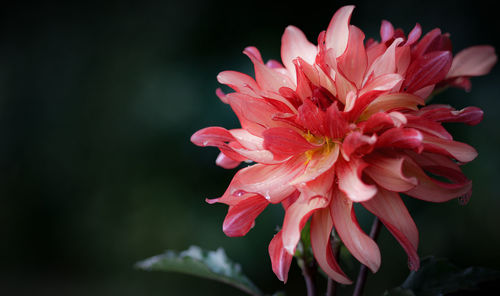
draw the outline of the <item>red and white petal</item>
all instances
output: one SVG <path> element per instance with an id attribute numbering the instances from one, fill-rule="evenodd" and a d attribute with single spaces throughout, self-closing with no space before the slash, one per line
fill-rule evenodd
<path id="1" fill-rule="evenodd" d="M 439 138 L 430 135 L 422 132 L 423 138 L 422 142 L 424 146 L 424 150 L 445 155 L 452 157 L 458 161 L 464 163 L 469 162 L 476 158 L 478 154 L 474 148 L 467 144 L 460 142 Z"/>
<path id="2" fill-rule="evenodd" d="M 295 185 L 309 182 L 328 171 L 335 172 L 331 169 L 337 161 L 339 154 L 340 146 L 335 144 L 314 152 L 311 157 L 307 162 L 305 170 L 298 177 L 293 180 L 290 184 Z M 333 175 L 332 178 L 333 181 Z"/>
<path id="3" fill-rule="evenodd" d="M 294 256 L 287 252 L 283 246 L 282 235 L 282 230 L 274 236 L 269 245 L 268 249 L 272 265 L 272 269 L 278 278 L 285 283 L 287 282 L 288 274 L 293 257 Z"/>
<path id="4" fill-rule="evenodd" d="M 374 181 L 385 189 L 397 192 L 402 192 L 407 191 L 413 188 L 418 184 L 418 180 L 413 177 L 408 177 L 403 174 L 403 166 L 405 159 L 404 157 L 398 158 L 390 158 L 380 154 L 374 154 L 364 159 L 370 164 L 370 165 L 363 170 Z"/>
<path id="5" fill-rule="evenodd" d="M 380 135 L 377 141 L 376 146 L 377 148 L 381 148 L 385 147 L 390 148 L 415 149 L 421 147 L 423 141 L 423 137 L 422 133 L 415 129 L 409 128 L 391 128 Z"/>
<path id="6" fill-rule="evenodd" d="M 367 57 L 363 41 L 365 37 L 364 33 L 358 28 L 352 25 L 349 28 L 349 35 L 348 40 L 347 47 L 345 51 L 342 55 L 337 58 L 337 62 L 338 68 L 346 78 L 356 85 L 357 88 L 360 89 L 366 69 L 367 65 Z"/>
<path id="7" fill-rule="evenodd" d="M 392 93 L 390 94 L 384 94 L 378 97 L 371 102 L 362 113 L 361 118 L 368 118 L 372 115 L 378 112 L 385 112 L 393 110 L 418 110 L 418 105 L 424 105 L 425 101 L 421 98 L 417 96 L 411 94 L 405 93 Z"/>
<path id="8" fill-rule="evenodd" d="M 327 29 L 325 37 L 325 45 L 327 49 L 333 49 L 334 58 L 336 58 L 343 54 L 346 49 L 348 41 L 349 35 L 349 24 L 352 13 L 354 9 L 354 5 L 349 5 L 341 8 L 335 13 Z"/>
<path id="9" fill-rule="evenodd" d="M 360 159 L 353 158 L 348 162 L 340 159 L 337 163 L 336 168 L 338 179 L 338 185 L 340 190 L 345 193 L 348 198 L 354 202 L 358 202 L 365 201 L 371 198 L 376 194 L 377 190 L 376 186 L 370 185 L 364 183 L 361 178 L 363 170 L 368 164 Z"/>
<path id="10" fill-rule="evenodd" d="M 374 134 L 371 136 L 367 136 L 358 131 L 354 131 L 346 136 L 342 145 L 342 154 L 345 160 L 350 160 L 351 155 L 359 152 L 362 154 L 366 154 L 372 151 L 377 140 L 377 136 Z"/>
<path id="11" fill-rule="evenodd" d="M 286 68 L 290 73 L 294 81 L 296 81 L 295 68 L 293 61 L 295 58 L 300 57 L 309 64 L 313 64 L 315 60 L 317 52 L 317 48 L 313 43 L 309 42 L 304 34 L 301 30 L 294 26 L 288 26 L 285 31 L 282 37 L 281 56 L 283 63 Z"/>
<path id="12" fill-rule="evenodd" d="M 342 284 L 351 284 L 352 282 L 342 270 L 338 264 L 332 251 L 330 239 L 333 226 L 333 222 L 331 217 L 329 208 L 324 208 L 316 211 L 313 215 L 311 221 L 310 236 L 313 253 L 316 260 L 323 271 L 332 279 Z"/>
<path id="13" fill-rule="evenodd" d="M 250 229 L 254 226 L 256 217 L 266 208 L 269 203 L 266 199 L 259 195 L 252 195 L 232 206 L 230 206 L 227 214 L 223 223 L 223 231 L 227 236 L 232 237 L 238 237 L 246 235 Z"/>
<path id="14" fill-rule="evenodd" d="M 433 51 L 412 62 L 407 71 L 405 80 L 403 84 L 403 90 L 407 92 L 412 93 L 424 87 L 435 84 L 443 80 L 446 76 L 451 66 L 452 60 L 451 52 L 447 51 Z"/>
<path id="15" fill-rule="evenodd" d="M 305 159 L 300 157 L 295 157 L 284 163 L 273 165 L 256 164 L 242 169 L 236 173 L 228 188 L 222 197 L 213 201 L 233 205 L 238 203 L 245 194 L 258 194 L 266 198 L 269 202 L 274 203 L 280 202 L 294 192 L 295 188 L 288 183 L 304 170 Z"/>
<path id="16" fill-rule="evenodd" d="M 302 229 L 309 218 L 317 209 L 326 207 L 329 202 L 329 197 L 320 195 L 312 197 L 301 193 L 301 196 L 292 204 L 287 208 L 283 223 L 282 233 L 283 245 L 289 254 L 294 255 L 296 247 L 300 239 Z"/>
<path id="17" fill-rule="evenodd" d="M 353 206 L 352 202 L 343 192 L 339 190 L 335 192 L 332 202 L 330 204 L 330 209 L 335 228 L 339 236 L 347 248 L 354 257 L 369 268 L 372 272 L 376 272 L 379 269 L 381 261 L 380 251 L 377 245 L 369 236 L 365 234 L 359 226 L 356 218 L 353 212 Z"/>
<path id="18" fill-rule="evenodd" d="M 243 52 L 245 54 L 250 58 L 254 65 L 255 71 L 256 80 L 261 89 L 274 92 L 279 94 L 279 88 L 284 87 L 288 87 L 293 88 L 293 83 L 288 76 L 284 75 L 265 65 L 262 62 L 254 53 L 255 47 L 254 50 L 250 50 L 250 48 L 246 48 Z"/>
<path id="19" fill-rule="evenodd" d="M 271 151 L 274 155 L 276 159 L 284 159 L 294 155 L 297 155 L 320 146 L 314 145 L 307 141 L 304 137 L 294 130 L 289 128 L 282 127 L 278 127 L 269 129 L 263 132 L 264 143 L 263 144 L 265 149 Z"/>
<path id="20" fill-rule="evenodd" d="M 403 202 L 397 193 L 379 188 L 378 194 L 368 201 L 362 203 L 364 207 L 377 216 L 398 241 L 406 252 L 408 256 L 410 269 L 413 270 L 418 270 L 420 263 L 417 251 L 419 238 L 418 237 L 418 230 L 412 218 Z"/>
<path id="21" fill-rule="evenodd" d="M 253 78 L 248 75 L 239 72 L 233 71 L 224 71 L 219 73 L 217 77 L 218 82 L 229 86 L 237 92 L 248 95 L 255 96 L 255 91 L 259 89 L 258 85 Z"/>
<path id="22" fill-rule="evenodd" d="M 404 164 L 404 175 L 416 178 L 418 181 L 418 185 L 404 193 L 408 195 L 423 200 L 431 202 L 445 202 L 454 198 L 466 196 L 470 196 L 472 188 L 472 182 L 467 180 L 459 183 L 446 183 L 431 178 L 413 161 L 407 159 Z"/>

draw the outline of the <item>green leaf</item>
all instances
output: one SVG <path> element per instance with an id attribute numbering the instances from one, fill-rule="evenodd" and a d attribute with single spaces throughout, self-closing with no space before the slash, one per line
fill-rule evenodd
<path id="1" fill-rule="evenodd" d="M 164 254 L 154 256 L 136 263 L 137 268 L 149 271 L 172 271 L 192 275 L 219 281 L 236 287 L 251 295 L 263 295 L 261 291 L 242 273 L 240 265 L 229 259 L 222 248 L 212 251 L 203 250 L 197 246 L 192 246 L 188 249 L 179 253 L 168 249 Z"/>
<path id="2" fill-rule="evenodd" d="M 433 296 L 442 295 L 449 293 L 467 290 L 474 290 L 479 289 L 480 284 L 500 279 L 500 271 L 479 267 L 460 268 L 450 263 L 447 259 L 439 258 L 431 257 L 433 256 L 422 259 L 420 270 L 411 272 L 409 276 L 401 286 L 386 292 L 383 296 L 400 296 L 404 295 L 427 296 Z M 413 292 L 413 294 L 404 294 L 408 292 Z"/>

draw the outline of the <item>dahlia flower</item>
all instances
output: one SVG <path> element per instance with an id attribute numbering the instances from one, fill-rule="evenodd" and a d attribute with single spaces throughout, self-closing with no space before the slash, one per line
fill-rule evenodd
<path id="1" fill-rule="evenodd" d="M 281 204 L 285 210 L 282 228 L 270 242 L 269 251 L 273 271 L 281 281 L 286 282 L 289 268 L 304 225 L 310 219 L 310 236 L 313 254 L 322 270 L 335 281 L 346 284 L 352 283 L 339 266 L 330 248 L 330 238 L 333 228 L 353 256 L 375 273 L 379 267 L 382 259 L 377 245 L 359 226 L 352 206 L 358 202 L 380 220 L 406 251 L 410 269 L 419 269 L 418 244 L 418 230 L 399 193 L 430 202 L 444 202 L 458 197 L 465 203 L 471 195 L 471 182 L 462 172 L 460 166 L 473 160 L 478 154 L 472 146 L 454 140 L 443 126 L 442 122 L 462 122 L 473 126 L 482 120 L 483 112 L 475 106 L 457 110 L 447 105 L 426 105 L 426 100 L 434 90 L 448 86 L 470 88 L 469 77 L 487 74 L 497 60 L 491 46 L 475 46 L 462 51 L 453 57 L 449 35 L 435 29 L 422 36 L 421 26 L 417 24 L 407 36 L 388 21 L 383 21 L 380 29 L 381 41 L 367 40 L 360 29 L 349 24 L 354 6 L 344 6 L 335 13 L 326 31 L 320 33 L 317 45 L 311 43 L 299 29 L 293 26 L 287 27 L 282 37 L 281 62 L 271 60 L 265 63 L 256 47 L 248 47 L 244 51 L 254 65 L 255 79 L 245 74 L 233 71 L 223 71 L 218 76 L 218 81 L 232 88 L 235 92 L 224 94 L 219 88 L 216 93 L 224 103 L 229 104 L 238 117 L 241 128 L 228 130 L 221 127 L 209 127 L 196 132 L 190 140 L 198 146 L 214 146 L 220 149 L 216 164 L 227 169 L 238 167 L 242 161 L 250 165 L 239 170 L 222 196 L 208 201 L 227 204 L 229 208 L 222 230 L 229 236 L 243 236 L 254 226 L 256 217 L 270 204 Z"/>

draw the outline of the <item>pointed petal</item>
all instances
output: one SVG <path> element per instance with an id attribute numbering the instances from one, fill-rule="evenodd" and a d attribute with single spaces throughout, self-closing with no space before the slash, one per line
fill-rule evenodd
<path id="1" fill-rule="evenodd" d="M 345 193 L 350 200 L 357 202 L 365 201 L 371 198 L 375 195 L 377 191 L 376 186 L 372 185 L 368 185 L 363 182 L 361 178 L 362 172 L 367 165 L 368 164 L 360 159 L 354 158 L 348 162 L 339 160 L 336 167 L 337 171 L 338 180 L 339 184 L 338 185 L 340 190 Z"/>
<path id="2" fill-rule="evenodd" d="M 394 28 L 392 24 L 388 21 L 386 20 L 382 20 L 382 23 L 380 29 L 380 34 L 382 42 L 384 42 L 384 43 L 389 40 L 394 36 Z"/>
<path id="3" fill-rule="evenodd" d="M 287 70 L 291 73 L 291 77 L 295 80 L 295 67 L 292 61 L 299 56 L 309 64 L 314 64 L 317 52 L 317 48 L 315 45 L 308 41 L 306 37 L 302 31 L 296 27 L 292 26 L 288 26 L 285 31 L 282 37 L 281 56 L 283 63 Z"/>
<path id="4" fill-rule="evenodd" d="M 301 125 L 309 131 L 315 135 L 324 135 L 326 127 L 325 126 L 325 112 L 319 108 L 316 104 L 314 104 L 311 100 L 307 99 L 298 109 L 298 120 Z"/>
<path id="5" fill-rule="evenodd" d="M 271 259 L 272 267 L 273 272 L 275 273 L 279 280 L 283 281 L 285 283 L 287 282 L 288 274 L 293 257 L 293 255 L 291 255 L 285 250 L 283 246 L 282 235 L 282 231 L 279 231 L 273 238 L 270 243 L 268 251 Z"/>
<path id="6" fill-rule="evenodd" d="M 253 195 L 237 203 L 236 205 L 230 206 L 227 214 L 223 223 L 223 231 L 227 236 L 232 237 L 238 237 L 246 235 L 253 226 L 255 222 L 256 217 L 266 208 L 269 203 L 266 199 L 259 195 Z"/>
<path id="7" fill-rule="evenodd" d="M 366 73 L 365 78 L 364 84 L 368 83 L 368 79 L 376 78 L 382 75 L 387 74 L 391 74 L 396 73 L 396 48 L 399 44 L 403 42 L 403 38 L 396 38 L 392 43 L 385 51 L 384 53 L 375 59 L 371 65 Z"/>
<path id="8" fill-rule="evenodd" d="M 338 68 L 348 80 L 355 84 L 358 89 L 361 88 L 361 83 L 362 83 L 367 65 L 367 57 L 363 41 L 365 37 L 364 33 L 358 28 L 352 25 L 349 28 L 349 37 L 347 47 L 345 51 L 337 60 Z"/>
<path id="9" fill-rule="evenodd" d="M 481 122 L 483 118 L 483 111 L 476 107 L 467 107 L 461 110 L 454 110 L 451 106 L 447 105 L 432 105 L 420 109 L 418 114 L 421 116 L 434 121 L 443 122 L 462 122 L 469 125 L 475 125 Z"/>
<path id="10" fill-rule="evenodd" d="M 340 8 L 334 15 L 327 29 L 325 37 L 325 44 L 327 49 L 333 49 L 333 53 L 335 58 L 336 58 L 343 54 L 347 46 L 349 33 L 349 23 L 354 7 L 353 5 L 349 5 Z"/>
<path id="11" fill-rule="evenodd" d="M 342 241 L 354 257 L 369 268 L 372 272 L 376 272 L 380 266 L 381 258 L 379 249 L 376 243 L 367 235 L 362 231 L 358 224 L 355 216 L 353 212 L 353 208 L 352 201 L 340 191 L 337 190 L 330 205 L 330 209 L 335 228 Z"/>
<path id="12" fill-rule="evenodd" d="M 256 80 L 261 89 L 274 92 L 279 93 L 279 88 L 284 87 L 288 87 L 293 88 L 293 84 L 289 77 L 286 76 L 263 64 L 261 60 L 255 55 L 253 51 L 247 48 L 242 52 L 250 58 L 254 65 L 255 71 Z"/>
<path id="13" fill-rule="evenodd" d="M 490 72 L 492 68 L 497 61 L 497 56 L 496 56 L 494 48 L 491 46 L 482 45 L 484 46 L 473 46 L 465 49 L 459 52 L 453 59 L 452 65 L 448 73 L 447 78 L 452 77 L 457 77 L 464 76 L 468 77 L 473 76 L 479 76 L 484 75 Z"/>
<path id="14" fill-rule="evenodd" d="M 409 265 L 411 270 L 418 270 L 420 263 L 417 251 L 419 238 L 418 237 L 418 230 L 405 205 L 397 193 L 389 191 L 380 188 L 376 196 L 370 200 L 362 203 L 364 207 L 377 216 L 398 241 L 406 252 L 408 256 Z"/>
<path id="15" fill-rule="evenodd" d="M 349 123 L 347 121 L 343 116 L 343 113 L 340 112 L 337 105 L 337 102 L 335 102 L 327 108 L 325 121 L 326 129 L 326 134 L 329 138 L 334 139 L 340 138 L 344 136 L 347 132 L 349 127 Z"/>
<path id="16" fill-rule="evenodd" d="M 323 271 L 332 279 L 342 284 L 351 284 L 352 282 L 341 269 L 336 260 L 332 251 L 330 240 L 333 224 L 329 208 L 324 208 L 316 211 L 312 216 L 310 233 L 312 250 L 315 258 Z"/>

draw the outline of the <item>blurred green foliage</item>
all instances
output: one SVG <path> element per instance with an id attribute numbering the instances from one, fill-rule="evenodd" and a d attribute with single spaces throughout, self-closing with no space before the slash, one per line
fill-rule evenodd
<path id="1" fill-rule="evenodd" d="M 216 149 L 199 149 L 189 142 L 190 134 L 203 127 L 213 125 L 237 128 L 236 117 L 215 96 L 217 72 L 230 69 L 251 73 L 251 63 L 240 53 L 246 45 L 256 45 L 266 59 L 279 57 L 280 36 L 288 24 L 299 26 L 313 42 L 339 6 L 352 2 L 304 3 L 298 6 L 290 3 L 185 0 L 154 3 L 119 1 L 73 1 L 59 4 L 47 2 L 33 4 L 17 2 L 1 5 L 0 22 L 0 295 L 241 295 L 234 288 L 184 275 L 142 272 L 133 269 L 134 262 L 169 249 L 183 250 L 193 243 L 212 250 L 222 245 L 231 258 L 241 263 L 248 276 L 260 287 L 275 291 L 284 288 L 272 273 L 266 248 L 282 218 L 282 209 L 277 206 L 266 209 L 251 232 L 244 238 L 228 238 L 221 232 L 226 206 L 205 204 L 204 198 L 220 196 L 234 173 L 215 166 Z M 452 89 L 436 98 L 437 102 L 451 103 L 458 108 L 474 105 L 485 109 L 485 118 L 479 127 L 449 125 L 457 139 L 470 143 L 479 150 L 479 157 L 464 169 L 474 183 L 474 193 L 470 204 L 463 208 L 454 201 L 443 204 L 431 204 L 405 199 L 421 232 L 419 254 L 447 257 L 460 266 L 478 265 L 500 269 L 500 256 L 498 178 L 500 170 L 498 119 L 500 115 L 499 66 L 488 76 L 473 79 L 472 93 Z M 499 48 L 497 16 L 486 1 L 390 1 L 359 1 L 351 22 L 377 39 L 380 20 L 387 19 L 407 31 L 418 21 L 427 32 L 437 26 L 450 33 L 456 51 L 475 44 L 492 44 Z M 385 229 L 379 238 L 383 262 L 379 274 L 369 277 L 367 295 L 380 295 L 385 289 L 400 284 L 408 273 L 405 253 Z M 306 288 L 294 262 L 286 289 L 292 295 L 302 295 Z M 364 228 L 372 218 L 366 212 L 359 220 Z M 357 268 L 349 263 L 345 268 L 353 278 Z"/>

